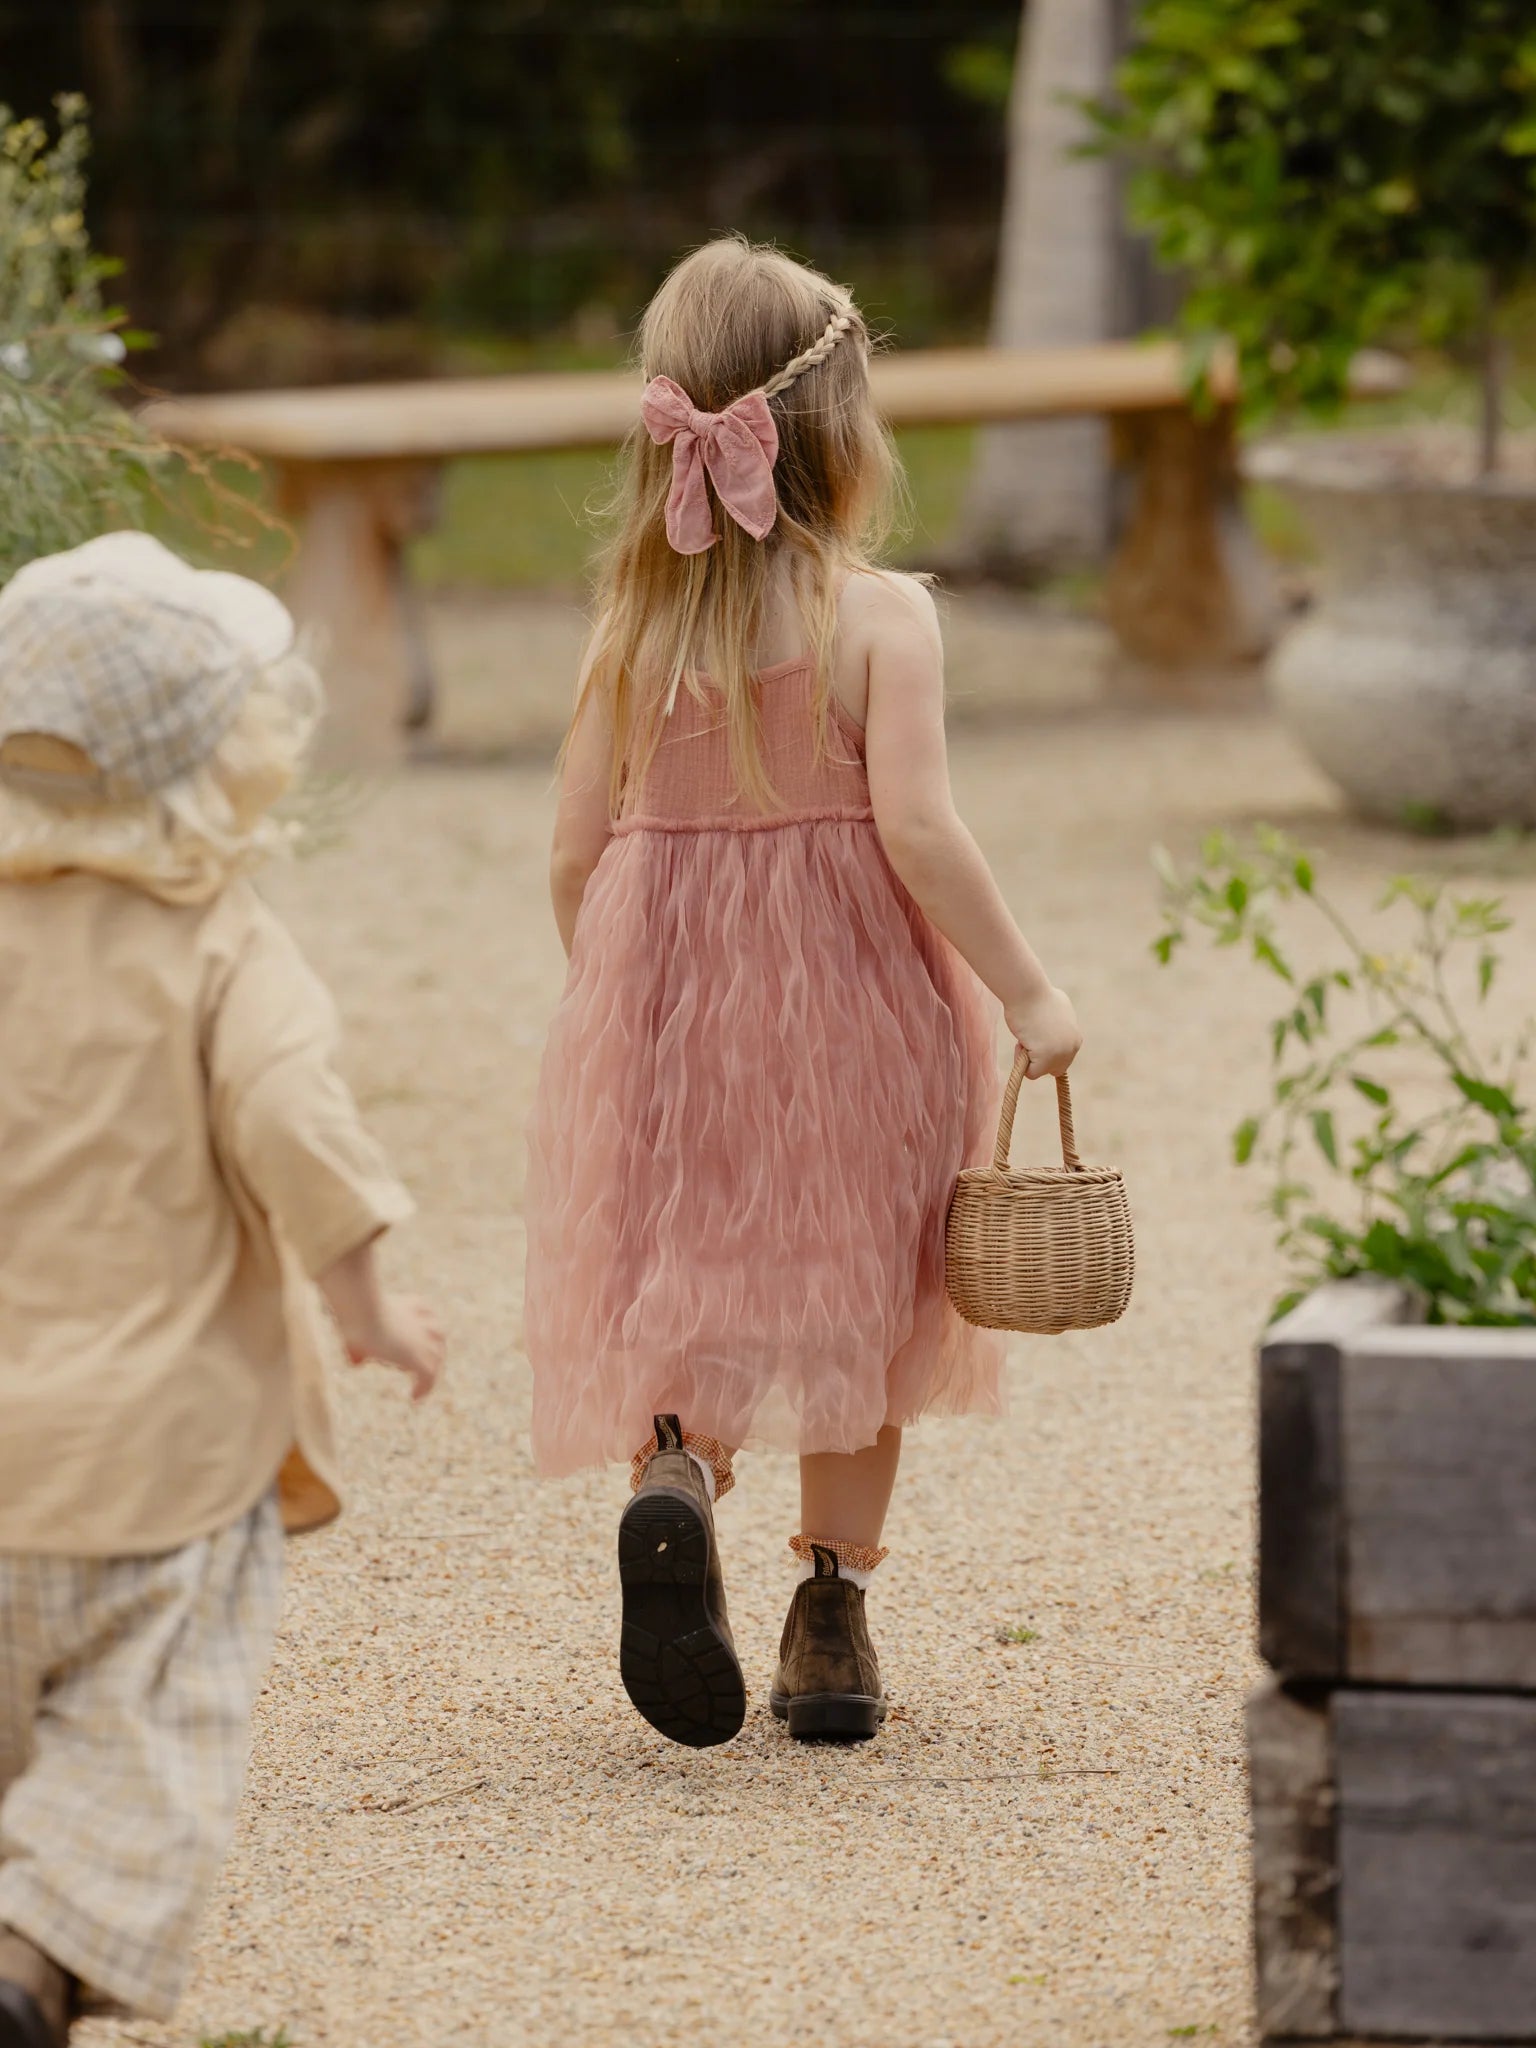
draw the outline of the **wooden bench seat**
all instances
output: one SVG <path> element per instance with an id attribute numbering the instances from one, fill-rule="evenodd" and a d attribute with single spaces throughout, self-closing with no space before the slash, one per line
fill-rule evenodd
<path id="1" fill-rule="evenodd" d="M 422 722 L 431 697 L 430 672 L 404 576 L 404 549 L 436 520 L 442 465 L 458 457 L 615 447 L 635 422 L 641 381 L 631 372 L 575 372 L 235 394 L 156 401 L 145 416 L 166 438 L 211 452 L 225 447 L 258 458 L 274 470 L 279 508 L 299 530 L 287 591 L 297 613 L 324 629 L 334 725 L 343 751 L 357 760 L 388 756 L 406 722 Z M 871 365 L 875 402 L 892 426 L 1001 422 L 1078 415 L 1107 418 L 1116 462 L 1127 475 L 1126 512 L 1105 592 L 1109 620 L 1130 653 L 1164 667 L 1225 661 L 1261 652 L 1273 628 L 1271 581 L 1240 512 L 1233 426 L 1234 372 L 1220 361 L 1213 376 L 1214 410 L 1198 417 L 1187 402 L 1182 354 L 1174 343 L 1116 343 L 1052 350 L 956 349 L 889 354 Z M 1370 396 L 1402 388 L 1405 372 L 1392 358 L 1371 357 L 1357 365 L 1356 390 Z"/>

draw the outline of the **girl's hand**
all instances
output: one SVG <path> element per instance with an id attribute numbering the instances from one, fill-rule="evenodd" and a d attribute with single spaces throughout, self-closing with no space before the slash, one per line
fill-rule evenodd
<path id="1" fill-rule="evenodd" d="M 416 1296 L 385 1295 L 380 1302 L 376 1327 L 347 1338 L 347 1354 L 354 1365 L 374 1362 L 389 1365 L 408 1375 L 413 1403 L 428 1398 L 440 1379 L 445 1362 L 446 1342 L 432 1309 Z"/>
<path id="2" fill-rule="evenodd" d="M 1082 1035 L 1071 1001 L 1061 989 L 1049 986 L 1039 995 L 1007 1007 L 1004 1014 L 1010 1031 L 1029 1056 L 1025 1077 L 1034 1080 L 1066 1074 L 1081 1047 Z"/>

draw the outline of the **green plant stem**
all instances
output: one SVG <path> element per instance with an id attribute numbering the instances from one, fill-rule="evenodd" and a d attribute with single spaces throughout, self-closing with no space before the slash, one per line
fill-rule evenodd
<path id="1" fill-rule="evenodd" d="M 1394 992 L 1386 987 L 1377 971 L 1370 964 L 1373 958 L 1348 922 L 1327 897 L 1317 890 L 1310 892 L 1310 899 L 1345 943 L 1368 984 L 1386 994 L 1396 1006 L 1396 1014 L 1390 1021 L 1394 1025 L 1400 1022 L 1409 1026 L 1422 1040 L 1453 1068 L 1471 1055 L 1463 1034 L 1460 1045 L 1437 1032 L 1404 997 L 1401 990 Z M 1472 1067 L 1463 1067 L 1463 1071 L 1474 1072 Z"/>
<path id="2" fill-rule="evenodd" d="M 1439 1007 L 1450 1033 L 1448 1045 L 1455 1050 L 1462 1070 L 1479 1078 L 1477 1057 L 1445 981 L 1444 962 L 1447 951 L 1446 937 L 1436 924 L 1434 907 L 1427 907 L 1420 910 L 1424 952 L 1430 966 L 1430 997 Z"/>

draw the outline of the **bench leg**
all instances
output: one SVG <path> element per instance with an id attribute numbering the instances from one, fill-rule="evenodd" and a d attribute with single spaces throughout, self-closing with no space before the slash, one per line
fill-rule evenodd
<path id="1" fill-rule="evenodd" d="M 1160 669 L 1189 669 L 1252 662 L 1267 650 L 1279 625 L 1280 605 L 1274 576 L 1245 518 L 1230 408 L 1203 419 L 1183 407 L 1117 416 L 1112 422 L 1112 445 L 1125 516 L 1105 587 L 1106 614 L 1123 647 L 1137 659 Z"/>
<path id="2" fill-rule="evenodd" d="M 300 623 L 315 630 L 330 707 L 321 746 L 321 758 L 336 767 L 377 770 L 394 764 L 403 753 L 405 731 L 428 722 L 434 689 L 419 616 L 407 584 L 404 555 L 407 542 L 436 522 L 441 465 L 426 460 L 361 462 L 287 462 L 278 471 L 278 505 L 299 529 L 298 552 L 286 578 L 286 595 Z"/>

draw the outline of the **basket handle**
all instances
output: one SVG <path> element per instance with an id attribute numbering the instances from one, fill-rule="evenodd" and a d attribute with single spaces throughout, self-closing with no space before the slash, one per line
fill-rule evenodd
<path id="1" fill-rule="evenodd" d="M 1030 1055 L 1024 1047 L 1019 1045 L 1003 1096 L 992 1170 L 1001 1173 L 1008 1169 L 1014 1119 L 1020 1088 L 1025 1078 Z M 1068 1170 L 1081 1170 L 1082 1163 L 1076 1149 L 1069 1082 L 1066 1075 L 1056 1077 L 1058 1115 L 1063 1161 Z"/>

